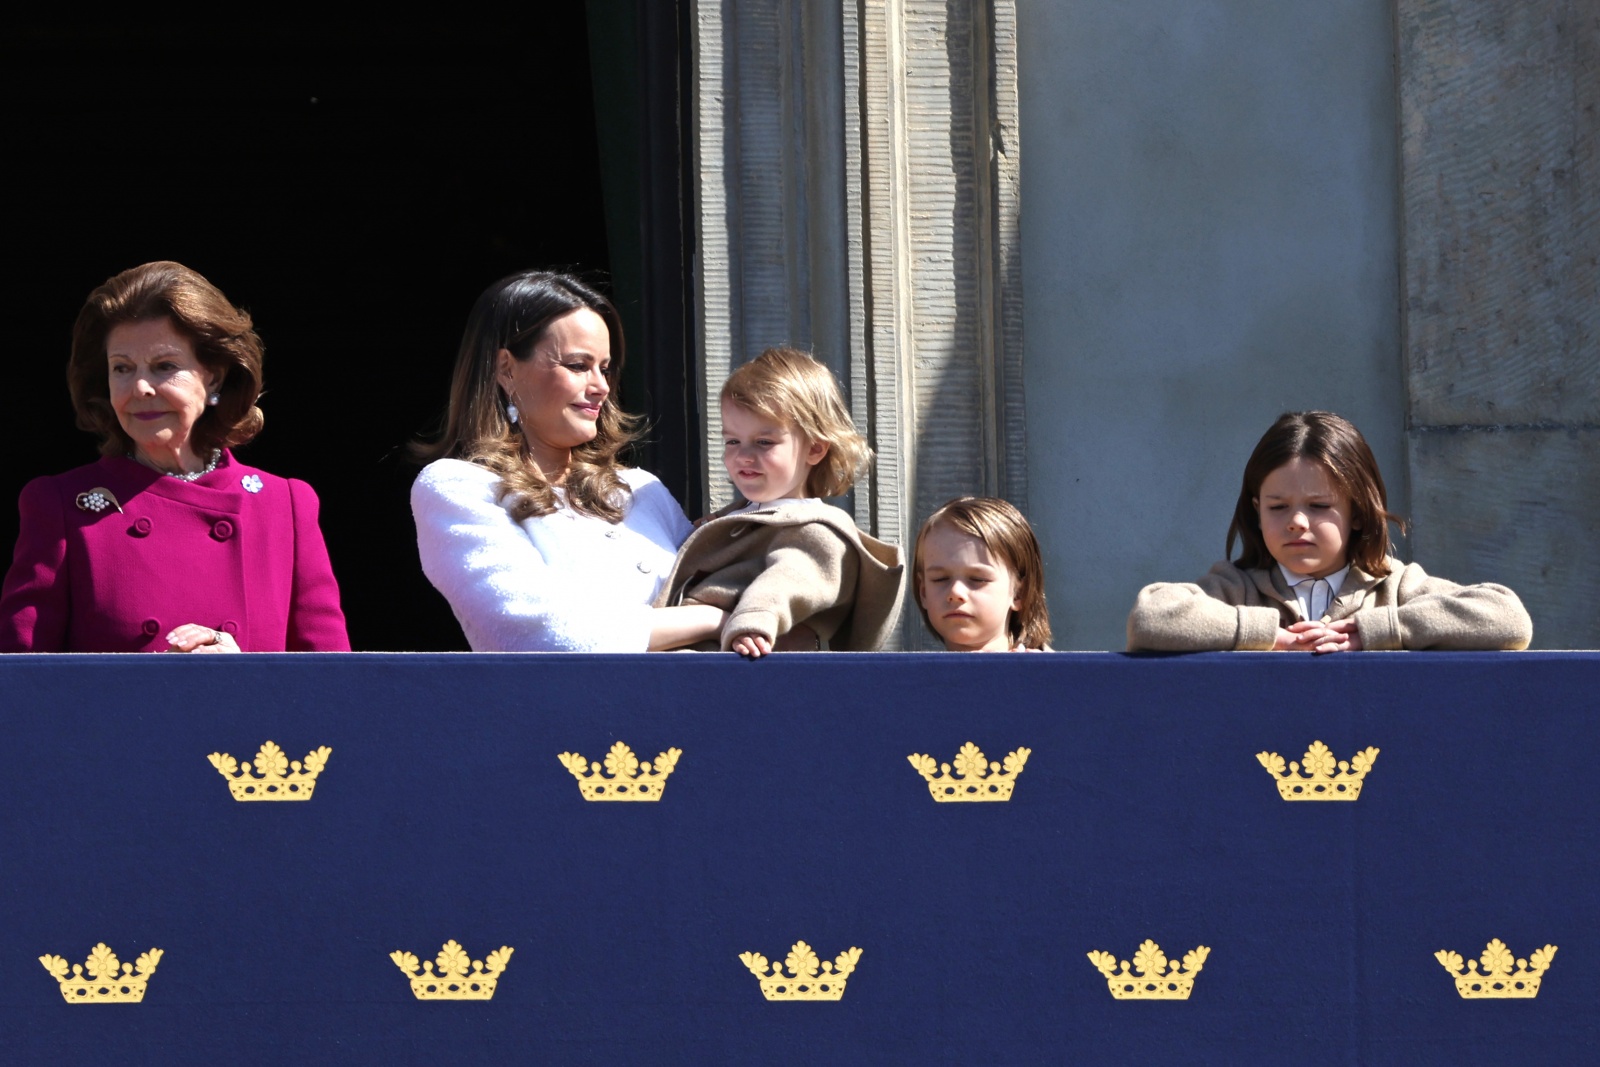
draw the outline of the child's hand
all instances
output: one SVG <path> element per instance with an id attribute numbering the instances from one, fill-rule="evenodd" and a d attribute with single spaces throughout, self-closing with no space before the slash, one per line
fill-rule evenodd
<path id="1" fill-rule="evenodd" d="M 772 644 L 763 634 L 747 633 L 735 638 L 731 644 L 730 648 L 742 656 L 753 659 L 758 658 L 772 651 Z"/>
<path id="2" fill-rule="evenodd" d="M 1346 619 L 1326 624 L 1323 635 L 1312 649 L 1315 654 L 1343 651 L 1359 651 L 1363 648 L 1358 627 L 1354 619 Z"/>
<path id="3" fill-rule="evenodd" d="M 1320 622 L 1303 620 L 1295 623 L 1287 628 L 1279 628 L 1273 647 L 1273 651 L 1313 651 L 1318 643 L 1329 637 L 1330 633 L 1328 627 Z"/>

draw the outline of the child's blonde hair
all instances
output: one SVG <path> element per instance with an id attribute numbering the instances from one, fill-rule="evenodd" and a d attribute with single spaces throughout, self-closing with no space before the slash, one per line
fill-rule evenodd
<path id="1" fill-rule="evenodd" d="M 848 492 L 873 455 L 864 438 L 856 430 L 833 373 L 806 352 L 790 347 L 773 347 L 734 371 L 723 387 L 719 398 L 765 418 L 791 423 L 812 441 L 828 444 L 828 452 L 809 472 L 804 491 L 810 497 L 836 496 Z"/>
<path id="2" fill-rule="evenodd" d="M 924 563 L 923 545 L 928 534 L 942 524 L 981 541 L 990 553 L 1007 567 L 1015 579 L 1019 606 L 1008 617 L 1008 630 L 1013 646 L 1037 649 L 1046 647 L 1052 638 L 1044 588 L 1042 556 L 1036 537 L 1026 519 L 1016 507 L 1003 499 L 967 496 L 951 500 L 934 512 L 922 525 L 917 535 L 913 566 L 913 586 L 920 613 L 930 630 L 934 629 L 921 597 Z"/>

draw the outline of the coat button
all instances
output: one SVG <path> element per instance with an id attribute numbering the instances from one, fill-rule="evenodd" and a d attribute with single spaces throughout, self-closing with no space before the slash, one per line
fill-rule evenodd
<path id="1" fill-rule="evenodd" d="M 238 623 L 232 620 L 227 620 L 222 623 L 220 630 L 231 635 L 237 635 L 239 628 Z"/>
<path id="2" fill-rule="evenodd" d="M 646 561 L 639 561 L 636 566 L 639 571 L 644 574 L 650 574 L 652 571 L 652 566 Z"/>
<path id="3" fill-rule="evenodd" d="M 152 618 L 148 618 L 142 622 L 142 630 L 148 636 L 153 636 L 160 632 L 161 628 L 159 620 Z"/>
<path id="4" fill-rule="evenodd" d="M 148 536 L 153 528 L 153 524 L 150 518 L 146 517 L 139 517 L 134 522 L 129 532 L 134 536 L 143 537 Z"/>
<path id="5" fill-rule="evenodd" d="M 212 531 L 212 536 L 219 541 L 225 541 L 231 538 L 234 533 L 234 526 L 229 520 L 221 519 L 214 523 Z"/>

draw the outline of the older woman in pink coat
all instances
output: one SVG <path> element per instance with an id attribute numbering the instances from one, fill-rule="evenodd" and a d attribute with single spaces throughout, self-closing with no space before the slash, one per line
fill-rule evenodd
<path id="1" fill-rule="evenodd" d="M 101 436 L 103 457 L 95 463 L 27 484 L 19 500 L 21 524 L 15 555 L 0 594 L 0 652 L 180 651 L 193 652 L 349 650 L 336 584 L 317 521 L 318 500 L 308 485 L 241 465 L 229 450 L 259 433 L 262 347 L 249 318 L 204 278 L 179 264 L 158 261 L 118 274 L 89 295 L 74 330 L 69 382 L 79 427 Z"/>

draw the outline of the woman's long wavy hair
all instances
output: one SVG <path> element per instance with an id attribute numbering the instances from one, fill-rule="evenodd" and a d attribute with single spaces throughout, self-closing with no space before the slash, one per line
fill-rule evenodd
<path id="1" fill-rule="evenodd" d="M 458 352 L 443 429 L 436 441 L 414 443 L 411 454 L 422 463 L 445 457 L 478 463 L 501 477 L 500 499 L 515 520 L 551 514 L 562 506 L 557 494 L 529 457 L 523 433 L 507 418 L 506 399 L 497 382 L 498 354 L 504 348 L 520 363 L 528 360 L 550 324 L 557 318 L 585 307 L 600 316 L 609 331 L 611 356 L 607 379 L 613 390 L 602 403 L 595 438 L 572 449 L 570 465 L 562 485 L 568 507 L 613 523 L 620 522 L 629 488 L 620 475 L 619 453 L 636 439 L 639 419 L 620 410 L 615 399 L 625 351 L 621 322 L 609 299 L 570 274 L 526 270 L 500 280 L 480 295 L 471 312 Z"/>
<path id="2" fill-rule="evenodd" d="M 1283 413 L 1260 439 L 1247 462 L 1234 516 L 1227 535 L 1225 553 L 1230 557 L 1236 538 L 1241 544 L 1241 556 L 1235 562 L 1242 570 L 1270 567 L 1275 563 L 1261 532 L 1258 500 L 1265 477 L 1296 458 L 1319 462 L 1351 501 L 1350 534 L 1346 560 L 1373 577 L 1385 577 L 1390 571 L 1391 542 L 1387 525 L 1394 523 L 1404 531 L 1404 521 L 1387 510 L 1386 489 L 1378 464 L 1367 442 L 1354 425 L 1336 413 L 1309 411 Z"/>
<path id="3" fill-rule="evenodd" d="M 67 379 L 79 428 L 100 436 L 102 453 L 121 456 L 133 451 L 133 442 L 121 425 L 110 401 L 107 341 L 114 326 L 166 318 L 192 342 L 197 359 L 205 369 L 218 375 L 217 402 L 204 410 L 190 431 L 190 447 L 202 459 L 215 449 L 235 447 L 253 439 L 264 425 L 264 416 L 256 404 L 262 392 L 264 345 L 254 330 L 250 313 L 234 306 L 219 289 L 195 271 L 172 261 L 156 261 L 123 271 L 90 292 L 74 325 Z"/>

